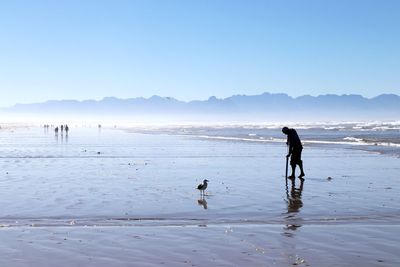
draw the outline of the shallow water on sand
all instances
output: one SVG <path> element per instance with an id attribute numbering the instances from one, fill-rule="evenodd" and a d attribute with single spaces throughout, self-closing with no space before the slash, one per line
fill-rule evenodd
<path id="1" fill-rule="evenodd" d="M 0 193 L 2 205 L 0 212 L 0 223 L 7 236 L 24 235 L 20 232 L 29 229 L 34 235 L 21 240 L 26 241 L 32 238 L 38 242 L 39 231 L 65 231 L 78 234 L 76 238 L 88 241 L 94 237 L 92 227 L 104 227 L 107 236 L 97 235 L 100 240 L 140 231 L 127 226 L 139 226 L 147 233 L 159 233 L 152 242 L 136 249 L 142 254 L 136 258 L 157 265 L 156 258 L 146 258 L 146 246 L 169 247 L 173 242 L 162 239 L 164 235 L 185 243 L 184 232 L 190 232 L 194 239 L 205 237 L 222 251 L 228 241 L 222 241 L 233 228 L 243 229 L 243 235 L 249 235 L 253 241 L 271 232 L 272 240 L 269 249 L 281 250 L 278 254 L 282 256 L 286 249 L 278 245 L 294 235 L 300 235 L 300 240 L 290 239 L 294 246 L 299 245 L 309 260 L 318 263 L 319 259 L 301 243 L 316 239 L 311 247 L 318 249 L 318 243 L 327 242 L 346 229 L 359 226 L 359 242 L 372 243 L 359 251 L 357 255 L 368 255 L 370 249 L 380 247 L 391 235 L 398 234 L 400 219 L 399 158 L 332 146 L 328 147 L 305 147 L 303 154 L 306 176 L 302 188 L 297 178 L 294 185 L 284 177 L 286 148 L 284 144 L 207 140 L 186 136 L 156 135 L 137 134 L 116 130 L 85 128 L 72 129 L 68 137 L 55 134 L 36 128 L 0 132 Z M 392 246 L 400 240 L 395 238 L 381 254 L 369 257 L 367 263 L 375 262 L 395 267 L 399 261 Z M 195 188 L 204 178 L 210 181 L 206 196 L 202 198 Z M 177 255 L 164 255 L 175 264 L 183 259 L 186 252 L 176 251 Z M 273 254 L 266 258 L 258 257 L 250 264 L 262 267 L 264 259 L 273 264 Z M 332 241 L 333 253 L 354 259 L 344 252 L 340 252 L 340 243 Z M 222 252 L 218 259 L 222 266 L 241 265 L 236 261 L 226 261 Z M 249 257 L 242 250 L 243 246 L 231 248 L 245 260 Z M 199 230 L 176 230 L 181 229 L 197 229 L 198 225 L 211 230 L 199 234 Z M 364 235 L 371 227 L 376 231 L 369 240 Z M 108 245 L 100 244 L 97 249 L 109 252 Z M 214 235 L 214 230 L 221 235 L 220 244 Z M 97 264 L 107 266 L 107 261 L 97 260 Z M 71 244 L 67 249 L 72 255 L 71 249 L 80 246 Z M 333 260 L 323 266 L 336 266 Z M 51 238 L 42 246 L 51 246 Z M 300 261 L 292 252 L 293 262 Z M 275 261 L 285 266 L 281 257 Z M 211 262 L 199 261 L 204 267 Z M 191 244 L 195 251 L 202 249 Z M 257 252 L 257 246 L 253 246 L 253 253 Z M 326 227 L 327 237 L 321 227 Z M 244 240 L 240 234 L 237 240 Z M 11 249 L 12 245 L 1 250 Z"/>

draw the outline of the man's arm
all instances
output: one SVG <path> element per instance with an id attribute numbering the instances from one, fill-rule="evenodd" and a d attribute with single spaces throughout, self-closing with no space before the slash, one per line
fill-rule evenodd
<path id="1" fill-rule="evenodd" d="M 292 153 L 294 148 L 292 143 L 294 142 L 291 142 L 292 139 L 290 134 L 288 134 L 287 139 L 287 143 L 289 147 L 288 150 L 288 156 L 287 154 L 288 158 Z"/>

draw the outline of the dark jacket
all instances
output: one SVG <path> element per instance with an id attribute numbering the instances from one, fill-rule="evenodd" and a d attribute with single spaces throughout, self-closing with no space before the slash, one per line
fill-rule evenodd
<path id="1" fill-rule="evenodd" d="M 291 152 L 294 150 L 299 150 L 303 148 L 302 144 L 301 143 L 300 139 L 295 129 L 290 128 L 288 131 L 287 138 L 287 143 L 289 146 L 289 152 Z"/>

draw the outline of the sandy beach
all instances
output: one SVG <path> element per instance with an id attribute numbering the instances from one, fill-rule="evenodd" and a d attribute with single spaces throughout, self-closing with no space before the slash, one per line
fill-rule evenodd
<path id="1" fill-rule="evenodd" d="M 0 191 L 2 207 L 0 214 L 0 266 L 7 266 L 231 266 L 399 266 L 400 220 L 399 158 L 394 155 L 334 145 L 306 144 L 303 154 L 306 178 L 302 187 L 298 178 L 294 184 L 284 178 L 286 145 L 278 142 L 253 142 L 237 140 L 220 140 L 158 133 L 146 134 L 111 129 L 73 128 L 67 136 L 33 127 L 0 132 Z M 203 199 L 195 188 L 204 178 L 211 181 Z"/>

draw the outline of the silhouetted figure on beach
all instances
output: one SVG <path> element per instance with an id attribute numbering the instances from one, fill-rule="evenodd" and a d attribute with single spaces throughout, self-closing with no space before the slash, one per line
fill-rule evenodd
<path id="1" fill-rule="evenodd" d="M 68 135 L 69 128 L 67 124 L 66 123 L 65 128 L 66 135 Z"/>
<path id="2" fill-rule="evenodd" d="M 57 126 L 54 130 L 56 135 L 58 135 L 59 128 Z"/>
<path id="3" fill-rule="evenodd" d="M 63 132 L 64 126 L 62 125 L 60 126 L 61 132 Z"/>
<path id="4" fill-rule="evenodd" d="M 301 143 L 300 139 L 295 129 L 290 128 L 286 127 L 282 127 L 282 131 L 286 136 L 287 134 L 287 145 L 289 146 L 289 150 L 287 156 L 287 157 L 291 157 L 290 159 L 290 163 L 292 170 L 292 174 L 287 178 L 294 179 L 295 177 L 295 171 L 296 165 L 298 165 L 300 169 L 301 173 L 300 172 L 299 178 L 302 179 L 305 175 L 303 169 L 303 163 L 301 159 L 301 155 L 303 147 Z"/>

